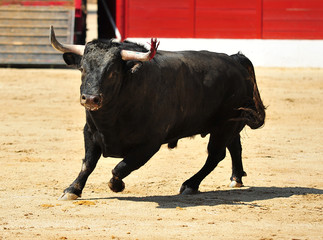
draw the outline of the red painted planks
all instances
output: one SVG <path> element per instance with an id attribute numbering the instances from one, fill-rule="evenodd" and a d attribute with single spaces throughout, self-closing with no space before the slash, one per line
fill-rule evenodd
<path id="1" fill-rule="evenodd" d="M 257 38 L 259 34 L 259 30 L 256 28 L 260 27 L 258 23 L 257 4 L 257 0 L 242 1 L 234 0 L 229 0 L 225 1 L 219 0 L 201 0 L 196 2 L 196 37 L 199 38 Z"/>
<path id="2" fill-rule="evenodd" d="M 193 37 L 194 33 L 194 12 L 194 0 L 180 0 L 176 1 L 166 0 L 157 2 L 144 0 L 135 1 L 133 0 L 128 0 L 128 6 L 127 37 Z"/>
<path id="3" fill-rule="evenodd" d="M 207 9 L 211 8 L 222 9 L 232 9 L 236 8 L 241 9 L 247 9 L 254 8 L 256 5 L 258 0 L 243 0 L 245 1 L 237 0 L 212 0 L 197 0 L 196 3 L 196 7 L 199 8 L 203 8 Z"/>
<path id="4" fill-rule="evenodd" d="M 323 39 L 323 1 L 321 0 L 273 0 L 263 0 L 263 38 L 268 39 Z"/>

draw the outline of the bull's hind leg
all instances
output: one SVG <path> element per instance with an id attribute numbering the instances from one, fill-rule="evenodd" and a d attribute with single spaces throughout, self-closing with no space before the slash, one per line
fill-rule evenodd
<path id="1" fill-rule="evenodd" d="M 99 159 L 101 155 L 101 149 L 98 144 L 93 141 L 93 139 L 92 134 L 88 131 L 88 127 L 87 124 L 84 128 L 85 153 L 85 157 L 83 160 L 82 168 L 78 176 L 70 186 L 64 190 L 64 192 L 60 198 L 58 199 L 61 200 L 74 200 L 81 196 L 82 192 L 83 189 L 89 176 L 93 171 L 94 170 Z"/>
<path id="2" fill-rule="evenodd" d="M 240 134 L 238 134 L 228 146 L 228 149 L 230 153 L 232 160 L 232 175 L 230 179 L 231 180 L 230 187 L 241 187 L 243 186 L 242 179 L 243 176 L 246 176 L 246 174 L 243 169 L 242 159 L 241 156 L 242 150 L 240 138 Z"/>
<path id="3" fill-rule="evenodd" d="M 221 138 L 215 134 L 211 133 L 208 145 L 208 156 L 205 164 L 199 172 L 197 173 L 192 177 L 183 183 L 180 189 L 180 193 L 183 194 L 193 194 L 198 192 L 198 189 L 201 182 L 208 174 L 212 172 L 219 162 L 225 158 L 226 152 L 225 141 Z"/>

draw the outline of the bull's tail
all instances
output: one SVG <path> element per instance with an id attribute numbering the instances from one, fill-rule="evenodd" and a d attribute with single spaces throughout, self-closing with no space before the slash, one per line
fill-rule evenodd
<path id="1" fill-rule="evenodd" d="M 265 113 L 266 108 L 264 105 L 260 96 L 256 81 L 255 73 L 253 65 L 251 61 L 241 53 L 236 54 L 230 56 L 234 59 L 234 60 L 238 62 L 245 68 L 246 68 L 250 75 L 253 86 L 253 101 L 248 106 L 237 109 L 241 112 L 239 119 L 245 121 L 248 126 L 252 129 L 256 129 L 259 128 L 264 125 L 265 119 L 266 114 Z"/>

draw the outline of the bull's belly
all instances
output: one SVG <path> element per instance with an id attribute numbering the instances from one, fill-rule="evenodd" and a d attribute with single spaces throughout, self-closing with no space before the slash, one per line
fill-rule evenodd
<path id="1" fill-rule="evenodd" d="M 143 130 L 141 127 L 128 129 L 127 126 L 122 127 L 118 126 L 111 128 L 105 129 L 101 131 L 99 130 L 94 134 L 94 138 L 96 142 L 100 145 L 102 152 L 102 156 L 107 157 L 124 158 L 134 149 L 142 147 L 146 145 L 151 145 L 152 141 L 153 143 L 162 145 L 163 144 L 171 143 L 180 139 L 200 134 L 203 136 L 207 135 L 214 126 L 205 120 L 202 124 L 197 121 L 193 124 L 186 122 L 186 124 L 179 124 L 168 131 L 161 131 L 157 128 L 150 130 L 152 131 Z M 196 125 L 196 122 L 200 123 Z M 215 121 L 211 121 L 212 123 Z"/>
<path id="2" fill-rule="evenodd" d="M 149 145 L 152 141 L 152 139 L 148 137 L 141 139 L 139 139 L 136 141 L 129 142 L 129 139 L 125 138 L 119 139 L 121 138 L 116 137 L 106 136 L 102 134 L 96 134 L 95 138 L 98 144 L 100 145 L 102 152 L 103 157 L 123 158 L 127 156 L 131 150 L 144 146 L 145 144 Z M 184 133 L 177 135 L 173 135 L 172 137 L 168 137 L 162 138 L 158 141 L 160 145 L 165 144 L 176 141 L 182 138 L 193 136 L 197 134 L 204 134 L 201 132 L 191 132 L 193 133 L 188 133 L 184 134 Z"/>
<path id="3" fill-rule="evenodd" d="M 103 157 L 107 157 L 120 158 L 124 158 L 126 155 L 126 151 L 118 146 L 110 145 L 106 144 L 103 146 L 101 146 L 102 152 Z"/>

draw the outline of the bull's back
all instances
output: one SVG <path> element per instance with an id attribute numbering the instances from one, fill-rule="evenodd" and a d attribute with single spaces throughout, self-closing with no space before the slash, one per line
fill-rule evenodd
<path id="1" fill-rule="evenodd" d="M 243 96 L 245 89 L 243 78 L 244 77 L 236 63 L 227 55 L 203 51 L 199 52 L 187 51 L 181 52 L 162 52 L 156 59 L 157 64 L 159 64 L 161 73 L 161 82 L 168 86 L 168 96 L 163 95 L 168 99 L 168 105 L 172 113 L 168 118 L 172 120 L 168 135 L 169 139 L 183 136 L 184 137 L 207 132 L 222 119 L 231 117 L 235 114 L 233 109 L 240 106 L 235 106 L 237 102 L 234 100 Z M 238 84 L 240 89 L 237 91 Z"/>

